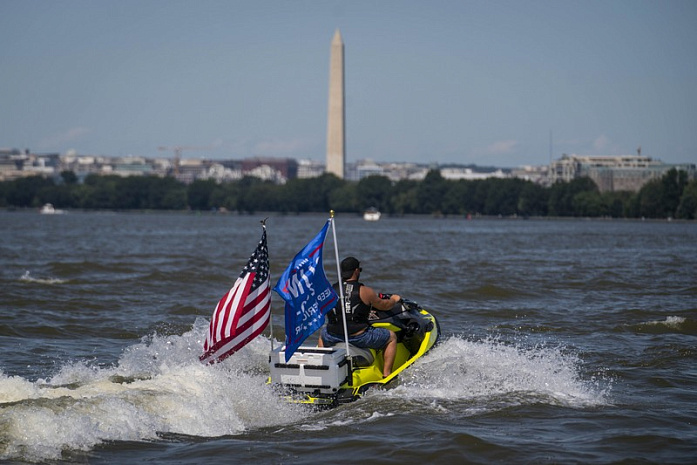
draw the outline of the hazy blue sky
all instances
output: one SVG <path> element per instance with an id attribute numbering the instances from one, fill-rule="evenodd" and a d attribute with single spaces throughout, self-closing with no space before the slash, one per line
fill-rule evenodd
<path id="1" fill-rule="evenodd" d="M 27 148 L 37 152 L 64 152 L 72 148 L 81 154 L 161 156 L 157 146 L 185 145 L 211 148 L 185 151 L 183 157 L 242 158 L 256 155 L 324 160 L 330 43 L 335 29 L 340 28 L 345 44 L 348 160 L 408 161 L 508 166 L 548 163 L 552 133 L 552 158 L 568 153 L 606 155 L 634 154 L 640 145 L 644 154 L 670 163 L 697 162 L 697 0 L 510 1 L 194 1 L 150 0 L 88 1 L 0 0 L 0 147 Z"/>

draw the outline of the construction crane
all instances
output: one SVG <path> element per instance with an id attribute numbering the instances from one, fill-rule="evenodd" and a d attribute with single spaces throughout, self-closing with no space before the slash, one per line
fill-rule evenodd
<path id="1" fill-rule="evenodd" d="M 160 146 L 157 150 L 164 151 L 174 151 L 173 166 L 174 175 L 177 176 L 179 175 L 179 168 L 181 159 L 182 151 L 185 150 L 210 150 L 212 147 L 180 146 L 171 146 L 173 147 L 165 146 Z"/>

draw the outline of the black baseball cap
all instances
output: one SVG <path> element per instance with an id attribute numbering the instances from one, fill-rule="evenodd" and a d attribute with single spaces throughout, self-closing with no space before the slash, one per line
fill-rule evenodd
<path id="1" fill-rule="evenodd" d="M 350 279 L 353 273 L 356 269 L 360 268 L 360 262 L 354 257 L 350 256 L 346 258 L 341 262 L 341 275 L 342 279 Z"/>

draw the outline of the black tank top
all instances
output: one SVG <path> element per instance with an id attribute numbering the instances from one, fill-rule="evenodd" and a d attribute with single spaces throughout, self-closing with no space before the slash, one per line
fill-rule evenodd
<path id="1" fill-rule="evenodd" d="M 360 298 L 360 288 L 363 284 L 356 281 L 344 282 L 344 297 L 345 299 L 344 312 L 346 316 L 347 327 L 349 335 L 355 334 L 368 326 L 368 318 L 371 310 L 371 306 L 364 303 Z M 328 320 L 327 331 L 333 335 L 340 337 L 344 337 L 343 324 L 341 313 L 341 300 L 339 300 L 334 308 L 327 313 Z M 339 284 L 335 282 L 334 287 L 339 296 Z"/>

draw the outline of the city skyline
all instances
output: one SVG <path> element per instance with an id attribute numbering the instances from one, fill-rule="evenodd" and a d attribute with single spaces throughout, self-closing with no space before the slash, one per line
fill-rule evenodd
<path id="1" fill-rule="evenodd" d="M 615 155 L 640 153 L 670 163 L 697 163 L 697 96 L 695 63 L 697 4 L 689 1 L 527 2 L 325 2 L 166 2 L 149 0 L 142 2 L 4 2 L 0 4 L 0 59 L 3 63 L 0 96 L 0 146 L 46 152 L 158 157 L 158 146 L 206 147 L 205 156 L 220 159 L 262 156 L 325 160 L 327 124 L 327 43 L 339 28 L 346 43 L 346 120 L 347 162 L 366 160 L 493 166 L 543 165 L 565 153 Z M 184 158 L 199 156 L 194 150 L 182 153 Z"/>

